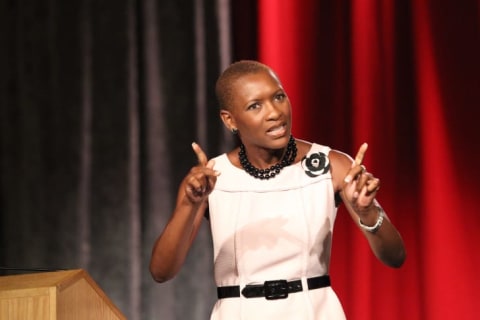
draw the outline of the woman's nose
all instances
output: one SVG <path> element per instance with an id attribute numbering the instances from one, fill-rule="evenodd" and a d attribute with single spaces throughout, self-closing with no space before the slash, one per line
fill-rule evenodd
<path id="1" fill-rule="evenodd" d="M 273 102 L 268 102 L 267 105 L 268 118 L 271 119 L 276 119 L 280 116 L 281 112 L 280 108 Z"/>

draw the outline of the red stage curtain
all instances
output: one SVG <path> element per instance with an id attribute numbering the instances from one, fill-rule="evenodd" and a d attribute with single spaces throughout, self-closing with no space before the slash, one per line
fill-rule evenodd
<path id="1" fill-rule="evenodd" d="M 405 240 L 408 257 L 402 269 L 391 269 L 382 265 L 373 257 L 363 237 L 341 208 L 335 228 L 331 269 L 333 285 L 341 300 L 349 319 L 474 319 L 480 315 L 477 305 L 480 297 L 480 255 L 476 247 L 480 242 L 480 214 L 478 210 L 480 147 L 478 128 L 480 93 L 480 25 L 478 0 L 449 1 L 445 0 L 427 1 L 380 0 L 320 1 L 258 0 L 258 57 L 277 71 L 291 99 L 294 111 L 293 133 L 298 137 L 330 145 L 354 155 L 362 141 L 370 143 L 364 164 L 383 182 L 378 198 Z"/>

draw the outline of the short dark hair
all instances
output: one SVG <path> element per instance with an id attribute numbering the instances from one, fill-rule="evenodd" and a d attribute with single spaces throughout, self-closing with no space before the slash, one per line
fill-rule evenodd
<path id="1" fill-rule="evenodd" d="M 233 97 L 233 88 L 235 81 L 245 75 L 258 73 L 262 72 L 266 72 L 271 73 L 278 79 L 278 77 L 272 69 L 268 66 L 264 64 L 257 61 L 251 60 L 241 60 L 231 64 L 228 68 L 224 70 L 217 80 L 215 88 L 215 92 L 219 108 L 222 109 L 229 109 L 229 106 Z"/>

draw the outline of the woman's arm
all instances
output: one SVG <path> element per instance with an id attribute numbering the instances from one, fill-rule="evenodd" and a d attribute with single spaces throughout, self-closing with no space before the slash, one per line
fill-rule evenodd
<path id="1" fill-rule="evenodd" d="M 155 281 L 160 282 L 164 282 L 172 278 L 177 274 L 184 262 L 188 252 L 201 224 L 206 205 L 205 201 L 199 204 L 190 204 L 179 196 L 176 207 L 169 221 L 155 243 L 153 249 L 150 262 L 150 271 Z"/>
<path id="2" fill-rule="evenodd" d="M 375 197 L 381 182 L 370 173 L 366 171 L 362 163 L 367 146 L 363 144 L 354 160 L 346 154 L 336 151 L 331 151 L 329 156 L 332 168 L 332 175 L 335 191 L 339 192 L 346 207 L 353 220 L 363 233 L 368 241 L 371 248 L 377 258 L 385 264 L 391 267 L 400 267 L 404 262 L 406 255 L 403 241 L 399 233 L 379 204 Z"/>
<path id="3" fill-rule="evenodd" d="M 201 148 L 196 144 L 191 145 L 197 155 L 199 164 L 191 169 L 189 173 L 183 180 L 179 188 L 177 197 L 176 206 L 169 221 L 155 243 L 152 251 L 150 263 L 150 271 L 155 281 L 164 282 L 174 277 L 179 271 L 184 262 L 193 241 L 196 236 L 202 221 L 208 202 L 207 198 L 216 183 L 216 179 L 219 173 L 213 169 L 214 164 L 213 160 L 208 161 Z"/>
<path id="4" fill-rule="evenodd" d="M 348 211 L 367 239 L 372 250 L 376 257 L 386 265 L 397 268 L 402 266 L 406 258 L 406 254 L 403 241 L 399 233 L 379 204 L 375 201 L 376 203 L 366 211 L 360 214 L 348 205 L 346 205 Z M 370 226 L 375 226 L 380 214 L 384 215 L 381 225 L 374 233 L 366 230 L 361 227 L 359 221 L 362 221 L 363 225 Z"/>

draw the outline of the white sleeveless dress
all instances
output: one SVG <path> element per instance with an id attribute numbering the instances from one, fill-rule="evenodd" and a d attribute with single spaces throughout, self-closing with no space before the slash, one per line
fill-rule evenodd
<path id="1" fill-rule="evenodd" d="M 331 287 L 307 290 L 306 278 L 328 274 L 330 258 L 333 227 L 336 214 L 336 209 L 328 157 L 330 148 L 313 143 L 310 151 L 302 161 L 284 168 L 275 178 L 267 180 L 256 179 L 240 169 L 232 165 L 225 154 L 215 157 L 215 169 L 221 172 L 214 189 L 209 197 L 209 211 L 214 250 L 214 269 L 216 286 L 228 286 L 239 285 L 241 290 L 247 284 L 262 284 L 267 280 L 283 279 L 288 281 L 302 279 L 303 291 L 289 294 L 286 299 L 268 300 L 263 297 L 255 298 L 236 297 L 219 299 L 214 306 L 210 320 L 277 320 L 292 319 L 309 320 L 332 319 L 336 320 L 345 319 L 344 311 L 336 295 Z"/>

